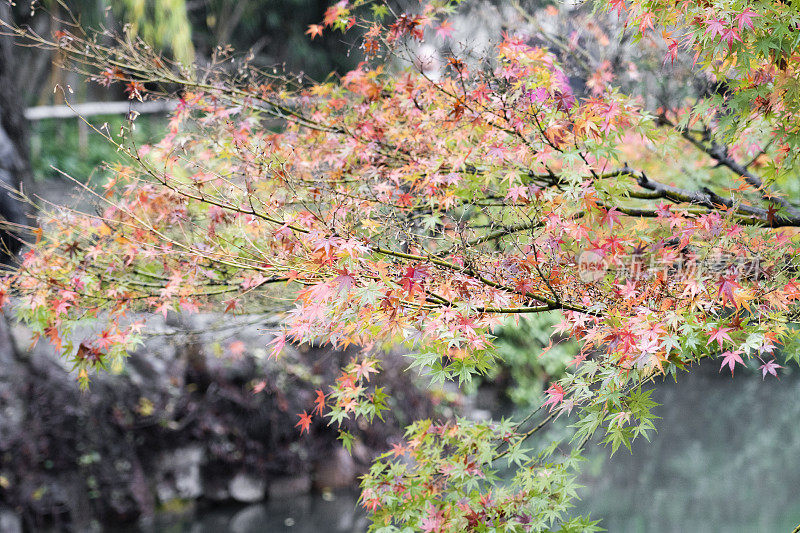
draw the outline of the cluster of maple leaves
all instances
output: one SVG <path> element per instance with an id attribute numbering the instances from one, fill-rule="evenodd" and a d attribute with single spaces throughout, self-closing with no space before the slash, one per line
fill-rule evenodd
<path id="1" fill-rule="evenodd" d="M 579 449 L 598 431 L 613 450 L 653 430 L 652 402 L 644 383 L 686 370 L 704 358 L 715 358 L 731 372 L 758 359 L 763 376 L 778 374 L 780 348 L 792 335 L 800 298 L 798 235 L 800 208 L 778 192 L 795 175 L 799 95 L 795 38 L 780 30 L 797 24 L 798 12 L 784 3 L 615 1 L 599 5 L 617 12 L 640 39 L 662 39 L 667 60 L 686 50 L 694 53 L 698 71 L 729 83 L 730 91 L 654 113 L 613 87 L 609 64 L 599 65 L 586 96 L 574 92 L 554 53 L 506 33 L 483 63 L 452 53 L 435 76 L 417 66 L 415 46 L 424 39 L 452 41 L 454 4 L 436 0 L 411 13 L 395 13 L 383 4 L 337 2 L 308 33 L 359 29 L 368 61 L 334 81 L 306 84 L 252 70 L 242 84 L 190 75 L 129 42 L 119 49 L 67 33 L 51 45 L 100 71 L 97 81 L 127 83 L 133 99 L 160 83 L 181 85 L 180 101 L 164 140 L 138 147 L 105 133 L 131 161 L 114 169 L 103 190 L 87 190 L 102 208 L 95 214 L 59 211 L 48 218 L 17 269 L 3 279 L 2 300 L 74 364 L 84 385 L 94 370 L 120 365 L 141 332 L 136 313 L 219 309 L 229 314 L 284 305 L 287 325 L 272 341 L 271 355 L 277 358 L 286 342 L 328 342 L 337 347 L 360 345 L 364 353 L 299 417 L 298 428 L 307 433 L 317 416 L 340 428 L 346 447 L 356 438 L 343 428 L 348 420 L 380 418 L 387 407 L 387 392 L 370 384 L 384 347 L 406 346 L 412 366 L 437 381 L 466 382 L 497 364 L 491 331 L 508 315 L 561 312 L 556 334 L 579 340 L 581 348 L 564 377 L 548 386 L 539 424 L 526 431 L 524 422 L 415 421 L 403 442 L 382 457 L 364 479 L 362 502 L 373 515 L 375 530 L 394 531 L 406 526 L 426 531 L 543 530 L 558 522 L 565 531 L 593 530 L 592 520 L 567 517 Z M 575 411 L 577 415 L 573 454 L 527 450 L 523 444 L 546 420 Z M 500 483 L 495 463 L 505 457 L 516 468 L 513 484 Z M 798 356 L 785 350 L 781 363 Z"/>

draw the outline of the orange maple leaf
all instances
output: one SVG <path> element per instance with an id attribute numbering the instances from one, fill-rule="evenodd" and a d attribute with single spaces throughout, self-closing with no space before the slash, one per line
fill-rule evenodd
<path id="1" fill-rule="evenodd" d="M 309 25 L 308 29 L 305 33 L 309 35 L 310 35 L 312 40 L 317 36 L 322 36 L 323 32 L 323 26 L 315 24 L 310 24 L 312 25 Z"/>
<path id="2" fill-rule="evenodd" d="M 300 418 L 299 422 L 294 427 L 300 427 L 301 434 L 304 432 L 309 433 L 309 428 L 312 421 L 312 416 L 308 415 L 306 411 L 302 413 L 297 413 Z"/>
<path id="3" fill-rule="evenodd" d="M 325 406 L 325 394 L 320 390 L 316 390 L 317 397 L 314 402 L 315 406 L 312 412 L 313 413 L 317 412 L 321 414 Z"/>

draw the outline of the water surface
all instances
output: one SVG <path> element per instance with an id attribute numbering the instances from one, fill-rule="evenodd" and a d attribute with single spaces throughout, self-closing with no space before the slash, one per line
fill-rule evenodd
<path id="1" fill-rule="evenodd" d="M 681 377 L 678 384 L 666 383 L 658 387 L 653 397 L 661 406 L 655 411 L 662 419 L 655 422 L 658 432 L 649 443 L 642 439 L 634 443 L 631 453 L 622 448 L 610 461 L 602 454 L 593 455 L 584 468 L 585 486 L 579 508 L 603 520 L 604 527 L 611 532 L 743 532 L 790 532 L 800 521 L 800 378 L 785 375 L 780 381 L 773 378 L 763 382 L 758 375 L 738 375 L 733 378 L 713 374 L 713 370 Z"/>

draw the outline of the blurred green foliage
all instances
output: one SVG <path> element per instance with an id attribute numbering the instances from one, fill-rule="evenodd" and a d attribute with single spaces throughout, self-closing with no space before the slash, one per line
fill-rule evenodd
<path id="1" fill-rule="evenodd" d="M 74 119 L 49 119 L 32 122 L 30 126 L 30 152 L 33 174 L 37 181 L 63 177 L 55 168 L 82 182 L 87 182 L 91 178 L 96 182 L 103 182 L 103 164 L 123 161 L 124 157 L 116 150 L 115 146 L 89 127 L 81 124 L 80 119 Z M 162 115 L 142 115 L 137 118 L 132 129 L 127 119 L 121 115 L 92 117 L 91 123 L 97 128 L 110 133 L 119 143 L 122 139 L 119 134 L 123 132 L 127 141 L 139 144 L 157 141 L 167 132 L 167 118 Z"/>
<path id="2" fill-rule="evenodd" d="M 315 79 L 323 79 L 331 72 L 343 73 L 355 67 L 363 58 L 358 46 L 358 32 L 354 31 L 346 36 L 338 32 L 326 31 L 323 35 L 312 40 L 307 33 L 309 25 L 321 23 L 327 8 L 334 4 L 333 0 L 205 0 L 191 4 L 188 13 L 192 28 L 192 37 L 198 56 L 210 57 L 217 46 L 231 45 L 238 55 L 244 55 L 249 51 L 253 51 L 253 64 L 265 68 L 282 65 L 289 71 L 296 73 L 302 72 Z"/>
<path id="3" fill-rule="evenodd" d="M 508 378 L 506 393 L 515 406 L 522 409 L 537 408 L 544 400 L 543 391 L 549 381 L 557 379 L 563 375 L 570 360 L 577 354 L 578 348 L 574 341 L 561 341 L 557 338 L 553 338 L 553 345 L 545 351 L 550 344 L 553 327 L 561 318 L 561 314 L 541 314 L 521 317 L 518 322 L 510 320 L 497 331 L 496 347 L 503 363 L 496 366 L 492 373 L 487 376 L 487 380 L 496 380 L 502 376 Z"/>
<path id="4" fill-rule="evenodd" d="M 170 51 L 174 58 L 183 63 L 191 63 L 194 58 L 194 48 L 192 42 L 192 29 L 189 22 L 185 0 L 117 0 L 111 3 L 117 15 L 122 15 L 122 20 L 130 25 L 132 33 L 139 36 L 147 42 L 161 49 Z"/>

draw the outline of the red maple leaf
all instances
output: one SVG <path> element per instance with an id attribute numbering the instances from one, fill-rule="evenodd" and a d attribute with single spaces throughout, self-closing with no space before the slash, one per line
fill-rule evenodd
<path id="1" fill-rule="evenodd" d="M 145 90 L 144 84 L 140 82 L 136 81 L 130 81 L 126 86 L 125 91 L 128 96 L 128 98 L 132 100 L 135 99 L 142 101 L 143 99 L 142 95 L 144 94 Z"/>
<path id="2" fill-rule="evenodd" d="M 735 281 L 736 275 L 732 274 L 727 276 L 721 276 L 717 284 L 718 290 L 718 295 L 722 297 L 723 303 L 732 303 L 738 307 L 738 304 L 735 299 L 734 290 L 742 287 Z"/>
<path id="3" fill-rule="evenodd" d="M 548 396 L 547 400 L 543 403 L 543 407 L 550 405 L 550 411 L 563 401 L 564 393 L 563 387 L 558 384 L 552 384 L 545 392 Z"/>
<path id="4" fill-rule="evenodd" d="M 612 207 L 612 208 L 604 213 L 601 219 L 601 225 L 608 225 L 612 230 L 616 223 L 619 223 L 619 217 L 620 213 L 616 207 Z"/>
<path id="5" fill-rule="evenodd" d="M 778 210 L 775 205 L 776 204 L 770 203 L 768 208 L 767 211 L 767 217 L 768 221 L 771 225 L 775 223 L 776 214 L 778 213 Z"/>
<path id="6" fill-rule="evenodd" d="M 239 306 L 239 302 L 236 298 L 224 302 L 226 305 L 224 312 L 224 313 L 235 312 L 237 307 Z"/>
<path id="7" fill-rule="evenodd" d="M 96 340 L 97 346 L 102 350 L 108 350 L 115 342 L 115 337 L 110 330 L 104 330 Z"/>

